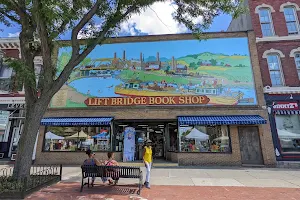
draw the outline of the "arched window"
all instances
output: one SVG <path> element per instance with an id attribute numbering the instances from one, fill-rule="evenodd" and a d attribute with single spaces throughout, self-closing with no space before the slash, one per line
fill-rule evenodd
<path id="1" fill-rule="evenodd" d="M 281 64 L 279 55 L 275 53 L 271 53 L 267 55 L 267 59 L 270 76 L 271 80 L 272 86 L 283 86 L 284 84 L 281 67 Z"/>
<path id="2" fill-rule="evenodd" d="M 285 18 L 288 31 L 288 34 L 291 35 L 299 34 L 300 33 L 298 17 L 297 15 L 296 8 L 293 6 L 285 6 L 283 10 Z"/>
<path id="3" fill-rule="evenodd" d="M 259 9 L 259 15 L 260 21 L 262 32 L 262 33 L 264 37 L 273 36 L 275 35 L 274 30 L 272 18 L 270 9 L 266 7 L 263 7 Z"/>
<path id="4" fill-rule="evenodd" d="M 296 52 L 295 55 L 295 59 L 296 67 L 298 72 L 298 76 L 300 80 L 300 52 Z"/>

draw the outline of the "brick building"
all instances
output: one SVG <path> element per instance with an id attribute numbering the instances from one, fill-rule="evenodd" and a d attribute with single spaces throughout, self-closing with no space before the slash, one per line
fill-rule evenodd
<path id="1" fill-rule="evenodd" d="M 5 58 L 9 58 L 20 59 L 20 47 L 18 38 L 5 38 L 0 40 L 0 99 L 1 120 L 0 141 L 0 159 L 5 158 L 13 158 L 16 151 L 16 149 L 20 135 L 23 126 L 25 98 L 24 93 L 22 90 L 22 85 L 20 88 L 15 81 L 16 75 L 14 71 L 10 68 L 9 68 L 5 62 Z"/>
<path id="2" fill-rule="evenodd" d="M 61 89 L 53 98 L 41 124 L 37 147 L 36 162 L 40 163 L 81 164 L 86 157 L 84 150 L 91 149 L 96 152 L 96 158 L 105 159 L 107 151 L 115 151 L 117 160 L 125 162 L 135 160 L 141 160 L 144 141 L 148 139 L 152 139 L 154 158 L 168 160 L 183 165 L 231 165 L 240 166 L 244 164 L 271 166 L 275 164 L 275 159 L 270 129 L 266 119 L 268 115 L 264 107 L 265 103 L 254 33 L 245 31 L 230 33 L 214 33 L 209 35 L 209 39 L 200 43 L 190 34 L 165 35 L 113 38 L 109 39 L 107 44 L 99 46 L 90 54 L 84 62 L 74 69 L 69 79 Z M 68 40 L 62 43 L 63 48 L 58 48 L 58 73 L 63 69 L 62 65 L 70 56 Z M 144 66 L 158 60 L 160 64 L 160 70 L 146 70 Z M 181 72 L 175 66 L 186 66 L 185 74 Z M 210 62 L 209 66 L 204 64 Z"/>
<path id="3" fill-rule="evenodd" d="M 264 89 L 264 95 L 268 109 L 275 150 L 276 157 L 278 161 L 289 161 L 300 160 L 300 120 L 299 116 L 300 84 L 299 80 L 300 76 L 300 4 L 300 0 L 249 0 L 244 3 L 249 7 L 250 12 L 232 21 L 227 31 L 239 31 L 254 30 L 256 37 L 256 42 Z"/>
<path id="4" fill-rule="evenodd" d="M 16 156 L 18 142 L 22 133 L 25 116 L 25 94 L 24 89 L 22 84 L 17 81 L 18 74 L 11 68 L 10 68 L 6 62 L 6 58 L 20 59 L 21 57 L 20 49 L 19 38 L 1 38 L 0 41 L 0 104 L 1 116 L 0 143 L 0 159 L 5 158 L 10 158 L 11 160 L 15 160 L 15 154 Z M 37 76 L 38 76 L 42 63 L 42 58 L 39 56 L 37 56 L 34 61 L 35 65 L 35 72 Z"/>

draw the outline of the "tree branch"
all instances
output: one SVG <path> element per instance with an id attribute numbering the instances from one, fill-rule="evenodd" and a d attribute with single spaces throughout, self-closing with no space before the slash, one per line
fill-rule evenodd
<path id="1" fill-rule="evenodd" d="M 43 67 L 42 74 L 39 75 L 42 77 L 39 81 L 39 85 L 38 88 L 41 89 L 41 93 L 48 90 L 51 86 L 54 81 L 53 79 L 54 77 L 54 66 L 52 65 L 51 52 L 52 54 L 51 45 L 51 38 L 48 37 L 48 28 L 46 24 L 44 22 L 46 21 L 45 16 L 41 13 L 43 13 L 43 8 L 42 4 L 40 0 L 33 0 L 34 13 L 35 21 L 36 21 L 38 34 L 41 42 L 41 54 L 43 58 Z"/>
<path id="2" fill-rule="evenodd" d="M 15 22 L 19 24 L 21 24 L 20 20 L 15 17 L 8 14 L 9 12 L 6 10 L 0 10 L 0 14 L 1 14 L 12 21 Z"/>
<path id="3" fill-rule="evenodd" d="M 72 31 L 71 42 L 72 40 L 72 55 L 71 60 L 78 56 L 79 54 L 80 48 L 79 41 L 77 38 L 79 31 L 90 21 L 97 11 L 102 1 L 103 0 L 97 0 L 93 7 L 91 8 L 89 12 L 85 14 L 78 24 L 76 25 Z"/>

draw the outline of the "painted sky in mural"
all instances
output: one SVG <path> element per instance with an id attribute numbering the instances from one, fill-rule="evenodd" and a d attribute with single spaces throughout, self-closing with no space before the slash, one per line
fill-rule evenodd
<path id="1" fill-rule="evenodd" d="M 192 40 L 184 40 L 152 42 L 124 43 L 108 44 L 96 47 L 81 64 L 74 69 L 68 81 L 54 97 L 51 103 L 50 107 L 86 107 L 88 98 L 137 97 L 151 98 L 154 97 L 169 97 L 204 96 L 209 98 L 208 105 L 256 105 L 256 96 L 247 38 L 221 38 L 219 39 L 209 39 L 204 41 Z M 57 72 L 59 74 L 72 55 L 70 47 L 63 47 L 59 49 Z"/>

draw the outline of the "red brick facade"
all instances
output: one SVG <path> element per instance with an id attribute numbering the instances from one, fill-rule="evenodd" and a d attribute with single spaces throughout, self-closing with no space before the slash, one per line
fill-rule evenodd
<path id="1" fill-rule="evenodd" d="M 17 49 L 2 49 L 3 53 L 4 53 L 4 57 L 15 58 L 19 58 L 19 50 Z"/>
<path id="2" fill-rule="evenodd" d="M 262 74 L 263 86 L 272 86 L 268 66 L 267 59 L 262 57 L 266 50 L 274 49 L 282 52 L 284 56 L 280 58 L 285 85 L 285 86 L 296 87 L 300 86 L 299 78 L 297 72 L 295 61 L 294 57 L 290 57 L 291 51 L 300 47 L 300 35 L 295 35 L 289 36 L 286 24 L 284 13 L 280 11 L 281 5 L 288 2 L 296 4 L 300 7 L 300 0 L 249 0 L 249 6 L 253 29 L 255 33 L 257 38 L 263 38 L 263 40 L 257 40 L 258 55 Z M 256 11 L 258 6 L 264 7 L 263 3 L 273 8 L 271 13 L 275 34 L 276 39 L 264 39 L 267 37 L 263 37 L 260 22 L 259 15 Z M 298 23 L 300 20 L 300 11 L 297 11 Z M 290 37 L 297 38 L 295 39 L 287 39 Z"/>
<path id="3" fill-rule="evenodd" d="M 281 62 L 282 70 L 286 86 L 294 87 L 298 87 L 300 83 L 297 71 L 294 57 L 290 57 L 290 53 L 293 49 L 297 49 L 300 45 L 300 40 L 298 41 L 289 41 L 267 42 L 261 42 L 257 43 L 257 46 L 262 77 L 263 82 L 263 86 L 272 86 L 268 67 L 267 59 L 263 57 L 264 52 L 273 48 L 274 49 L 279 50 L 286 56 L 283 58 L 281 58 Z"/>
<path id="4" fill-rule="evenodd" d="M 257 37 L 261 38 L 262 37 L 262 33 L 260 23 L 259 16 L 255 11 L 256 7 L 265 4 L 272 6 L 276 12 L 272 12 L 272 18 L 275 31 L 275 35 L 282 36 L 287 36 L 288 34 L 285 18 L 283 12 L 280 12 L 280 6 L 283 4 L 288 2 L 298 4 L 300 7 L 300 1 L 298 0 L 249 0 L 249 7 L 252 21 L 252 25 L 255 33 Z M 300 11 L 297 12 L 299 21 L 300 21 Z"/>

